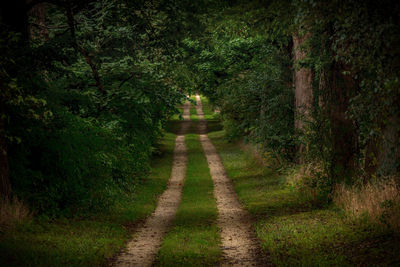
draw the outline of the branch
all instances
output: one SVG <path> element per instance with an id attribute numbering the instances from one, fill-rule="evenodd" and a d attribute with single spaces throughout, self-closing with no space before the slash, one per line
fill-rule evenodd
<path id="1" fill-rule="evenodd" d="M 54 26 L 48 26 L 35 23 L 29 23 L 32 25 L 39 28 L 54 29 L 64 29 L 68 28 L 68 25 Z"/>
<path id="2" fill-rule="evenodd" d="M 122 81 L 121 82 L 119 86 L 118 87 L 119 90 L 122 86 L 123 85 L 130 80 L 136 75 L 140 73 L 134 72 L 130 74 L 130 76 Z"/>
<path id="3" fill-rule="evenodd" d="M 26 12 L 28 12 L 35 6 L 39 4 L 44 3 L 54 4 L 54 5 L 62 7 L 66 7 L 66 3 L 62 1 L 58 0 L 33 0 L 29 2 L 28 2 L 25 7 Z"/>
<path id="4" fill-rule="evenodd" d="M 96 85 L 100 92 L 104 95 L 108 94 L 107 93 L 102 83 L 97 69 L 88 52 L 81 47 L 77 42 L 75 32 L 75 22 L 74 20 L 71 6 L 66 7 L 66 12 L 68 23 L 73 41 L 73 45 L 74 49 L 82 55 L 86 60 L 92 71 L 93 77 L 95 79 Z"/>

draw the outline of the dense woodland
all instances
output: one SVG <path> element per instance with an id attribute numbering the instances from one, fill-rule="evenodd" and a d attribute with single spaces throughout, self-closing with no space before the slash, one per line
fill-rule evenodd
<path id="1" fill-rule="evenodd" d="M 177 107 L 191 94 L 197 92 L 207 97 L 218 112 L 228 141 L 250 143 L 279 171 L 291 170 L 295 172 L 291 185 L 314 206 L 336 205 L 345 210 L 354 209 L 345 199 L 368 189 L 372 192 L 367 198 L 377 197 L 382 211 L 377 216 L 377 222 L 395 229 L 400 225 L 399 173 L 400 169 L 400 2 L 390 0 L 341 1 L 307 0 L 232 1 L 140 0 L 16 0 L 1 2 L 0 71 L 0 165 L 2 206 L 22 201 L 35 216 L 75 218 L 103 212 L 135 194 L 138 184 L 144 183 L 151 171 L 150 161 L 159 151 L 158 140 L 164 135 L 168 120 L 179 111 Z M 390 190 L 390 197 L 381 199 Z"/>

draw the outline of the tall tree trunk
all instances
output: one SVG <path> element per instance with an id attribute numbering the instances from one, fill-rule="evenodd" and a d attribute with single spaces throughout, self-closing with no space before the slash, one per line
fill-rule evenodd
<path id="1" fill-rule="evenodd" d="M 379 145 L 378 154 L 378 169 L 379 173 L 386 176 L 389 175 L 393 175 L 398 172 L 400 157 L 400 148 L 399 144 L 400 132 L 399 128 L 400 126 L 400 118 L 398 114 L 393 114 L 388 118 L 386 125 L 383 126 L 382 133 L 382 139 Z"/>
<path id="2" fill-rule="evenodd" d="M 33 22 L 34 24 L 29 27 L 29 32 L 31 40 L 32 39 L 39 39 L 43 41 L 48 41 L 49 39 L 49 33 L 48 29 L 46 25 L 46 5 L 43 3 L 39 3 L 32 7 L 30 11 L 29 10 L 29 15 L 33 18 Z M 28 5 L 30 2 L 32 1 L 28 1 Z"/>
<path id="3" fill-rule="evenodd" d="M 8 155 L 7 144 L 5 134 L 5 107 L 4 103 L 0 103 L 0 190 L 1 198 L 6 199 L 10 198 L 11 190 L 11 185 L 9 177 L 9 166 Z"/>
<path id="4" fill-rule="evenodd" d="M 18 76 L 18 68 L 12 68 L 6 70 L 8 77 L 0 77 L 0 151 L 0 193 L 2 198 L 9 198 L 11 194 L 11 184 L 9 174 L 9 162 L 7 146 L 6 131 L 6 103 L 7 91 L 9 90 L 6 86 L 5 81 L 11 77 L 14 78 Z M 2 30 L 16 33 L 20 36 L 18 44 L 14 45 L 22 49 L 26 44 L 28 40 L 28 18 L 26 10 L 25 0 L 15 0 L 13 1 L 0 1 L 0 16 L 2 20 Z"/>
<path id="5" fill-rule="evenodd" d="M 364 168 L 364 169 L 366 176 L 363 182 L 366 183 L 372 176 L 376 175 L 378 168 L 378 139 L 376 138 L 371 138 L 368 142 L 365 149 Z"/>
<path id="6" fill-rule="evenodd" d="M 311 68 L 299 67 L 294 68 L 294 74 L 295 100 L 295 127 L 300 133 L 304 131 L 307 122 L 311 121 L 311 113 L 313 102 L 313 93 L 312 84 L 313 74 Z M 293 40 L 294 62 L 295 64 L 302 60 L 306 58 L 307 53 L 302 47 L 306 41 L 311 37 L 307 34 L 301 37 L 293 34 Z M 304 154 L 307 148 L 302 143 L 298 149 L 299 163 L 304 163 Z"/>
<path id="7" fill-rule="evenodd" d="M 344 75 L 343 72 L 347 69 L 339 63 L 334 63 L 332 73 L 332 84 L 330 87 L 330 100 L 328 105 L 331 124 L 332 148 L 332 174 L 336 179 L 338 181 L 343 181 L 352 176 L 356 167 L 355 157 L 358 149 L 357 140 L 357 130 L 352 120 L 346 115 L 349 105 L 349 101 L 355 90 L 356 85 L 351 75 Z"/>

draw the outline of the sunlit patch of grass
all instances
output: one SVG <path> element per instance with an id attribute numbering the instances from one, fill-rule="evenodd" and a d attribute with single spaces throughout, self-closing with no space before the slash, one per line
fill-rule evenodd
<path id="1" fill-rule="evenodd" d="M 123 248 L 129 238 L 134 224 L 148 216 L 155 208 L 158 195 L 165 190 L 171 171 L 175 135 L 167 133 L 160 147 L 162 155 L 154 159 L 152 163 L 153 170 L 149 177 L 137 186 L 135 191 L 130 198 L 124 198 L 116 205 L 115 209 L 83 219 L 63 219 L 51 220 L 42 217 L 34 218 L 31 222 L 20 224 L 11 231 L 0 233 L 0 266 L 94 266 L 105 265 L 108 260 Z"/>
<path id="2" fill-rule="evenodd" d="M 291 190 L 287 183 L 287 175 L 278 173 L 270 168 L 264 166 L 252 156 L 250 152 L 241 150 L 237 144 L 227 142 L 224 138 L 224 132 L 220 131 L 208 134 L 219 153 L 229 176 L 233 181 L 239 199 L 254 217 L 257 236 L 261 240 L 262 248 L 274 264 L 280 266 L 319 266 L 376 265 L 391 266 L 400 264 L 400 237 L 384 228 L 375 226 L 366 221 L 355 223 L 347 219 L 343 212 L 334 207 L 316 208 L 310 205 L 298 196 L 298 192 Z"/>
<path id="3" fill-rule="evenodd" d="M 157 258 L 157 265 L 164 266 L 217 266 L 221 255 L 219 234 L 216 222 L 217 214 L 216 202 L 213 196 L 213 186 L 207 162 L 202 150 L 198 135 L 190 134 L 186 136 L 186 142 L 188 149 L 188 158 L 187 175 L 183 193 L 182 200 L 175 219 L 174 226 L 165 237 Z"/>

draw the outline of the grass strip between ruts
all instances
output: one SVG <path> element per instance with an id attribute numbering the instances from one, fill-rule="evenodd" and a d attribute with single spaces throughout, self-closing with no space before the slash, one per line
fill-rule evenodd
<path id="1" fill-rule="evenodd" d="M 217 225 L 217 211 L 216 202 L 213 193 L 213 185 L 207 162 L 205 157 L 197 134 L 189 134 L 185 136 L 188 149 L 188 157 L 187 174 L 182 196 L 182 200 L 175 219 L 174 226 L 166 235 L 157 257 L 157 265 L 164 266 L 217 266 L 221 256 L 219 231 Z"/>

